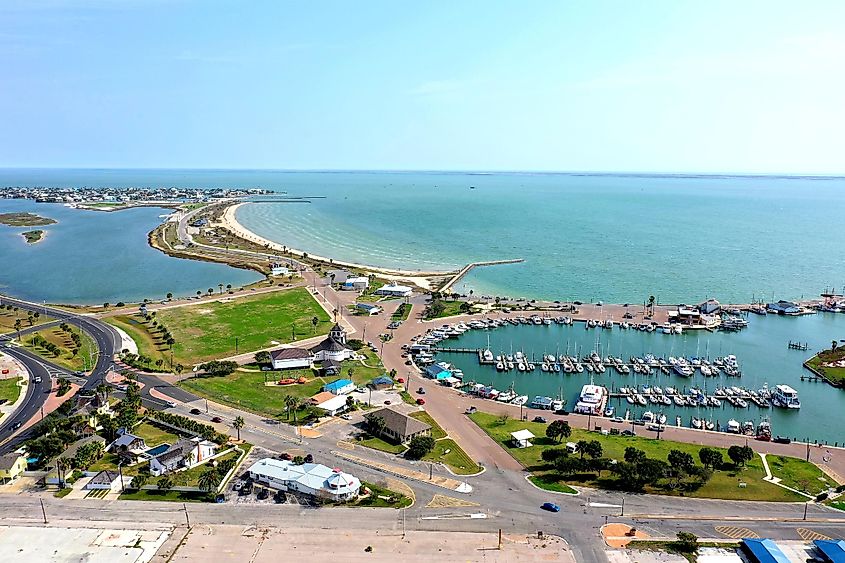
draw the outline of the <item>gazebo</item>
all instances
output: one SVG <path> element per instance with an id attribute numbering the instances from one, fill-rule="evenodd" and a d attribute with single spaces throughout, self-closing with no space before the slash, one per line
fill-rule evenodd
<path id="1" fill-rule="evenodd" d="M 535 438 L 535 435 L 531 431 L 527 429 L 516 431 L 511 433 L 514 443 L 517 448 L 524 448 L 532 446 L 532 443 L 528 440 Z"/>

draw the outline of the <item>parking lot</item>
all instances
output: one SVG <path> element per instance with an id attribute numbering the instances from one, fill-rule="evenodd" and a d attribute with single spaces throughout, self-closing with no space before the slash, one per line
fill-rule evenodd
<path id="1" fill-rule="evenodd" d="M 306 498 L 301 498 L 291 493 L 275 490 L 253 482 L 248 475 L 248 468 L 258 460 L 269 457 L 279 458 L 278 454 L 256 447 L 251 451 L 242 465 L 242 472 L 229 483 L 225 492 L 226 502 L 236 504 L 287 504 L 304 507 L 315 507 L 319 505 Z M 298 456 L 306 457 L 307 452 L 296 448 L 291 448 L 284 453 L 292 458 Z"/>

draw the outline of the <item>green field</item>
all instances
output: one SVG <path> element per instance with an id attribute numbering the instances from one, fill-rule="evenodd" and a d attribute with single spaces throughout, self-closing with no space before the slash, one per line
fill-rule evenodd
<path id="1" fill-rule="evenodd" d="M 362 490 L 364 486 L 370 489 L 372 494 L 365 498 L 360 498 L 353 502 L 342 505 L 340 506 L 357 506 L 368 507 L 391 508 L 404 508 L 412 505 L 412 500 L 408 497 L 396 492 L 369 482 L 362 482 Z M 392 502 L 384 498 L 378 497 L 391 497 Z"/>
<path id="2" fill-rule="evenodd" d="M 133 491 L 127 490 L 127 492 L 121 493 L 117 499 L 122 500 L 164 501 L 178 502 L 207 502 L 207 494 L 203 492 L 184 492 L 168 490 L 164 491 L 153 489 L 141 489 L 143 490 Z"/>
<path id="3" fill-rule="evenodd" d="M 461 306 L 463 305 L 464 301 L 453 301 L 441 300 L 444 307 L 442 311 L 438 314 L 434 316 L 426 316 L 426 319 L 442 318 L 454 316 L 464 314 L 461 310 Z"/>
<path id="4" fill-rule="evenodd" d="M 548 484 L 572 484 L 614 489 L 618 487 L 615 475 L 606 471 L 597 478 L 594 474 L 567 476 L 557 475 L 553 467 L 541 459 L 541 452 L 545 449 L 562 446 L 545 437 L 546 424 L 520 421 L 511 419 L 502 424 L 498 417 L 487 413 L 478 412 L 469 417 L 488 433 L 492 438 L 536 476 L 542 477 L 541 482 L 534 481 L 539 486 L 553 490 Z M 765 474 L 760 457 L 756 456 L 743 468 L 737 469 L 730 463 L 726 450 L 721 450 L 726 463 L 704 484 L 697 488 L 671 489 L 659 483 L 657 487 L 647 488 L 646 492 L 689 496 L 693 497 L 738 500 L 800 501 L 806 498 L 762 480 Z M 601 443 L 604 457 L 619 460 L 623 459 L 625 447 L 632 446 L 645 451 L 648 457 L 665 461 L 670 450 L 675 449 L 690 453 L 698 464 L 699 445 L 637 437 L 627 437 L 616 435 L 603 436 L 599 433 L 573 428 L 568 441 L 596 440 Z M 827 488 L 831 481 L 821 481 L 825 476 L 818 468 L 811 464 L 795 458 L 768 457 L 774 475 L 782 478 L 785 485 L 798 489 L 805 488 L 811 495 Z M 529 429 L 537 438 L 532 440 L 533 446 L 528 448 L 515 448 L 511 446 L 510 432 L 523 429 Z M 746 483 L 745 487 L 740 488 L 739 483 Z"/>
<path id="5" fill-rule="evenodd" d="M 349 368 L 353 370 L 351 378 L 356 385 L 363 385 L 374 378 L 384 374 L 384 369 L 364 366 L 360 362 L 348 361 L 343 364 L 341 375 L 324 378 L 316 375 L 313 370 L 288 370 L 281 372 L 265 372 L 240 369 L 225 377 L 197 377 L 183 380 L 180 385 L 197 394 L 218 402 L 270 417 L 282 416 L 285 411 L 284 399 L 288 395 L 301 399 L 306 399 L 318 393 L 324 385 L 340 378 L 348 378 Z M 301 384 L 265 386 L 263 382 L 277 380 L 281 378 L 298 378 L 305 377 L 309 382 Z"/>
<path id="6" fill-rule="evenodd" d="M 11 404 L 15 402 L 20 394 L 21 388 L 18 384 L 20 378 L 14 377 L 0 380 L 0 400 L 6 400 L 1 403 L 3 404 Z"/>
<path id="7" fill-rule="evenodd" d="M 367 437 L 356 442 L 356 444 L 392 454 L 401 454 L 407 449 L 405 445 L 391 443 L 381 438 L 375 437 Z"/>
<path id="8" fill-rule="evenodd" d="M 328 315 L 304 287 L 236 299 L 223 303 L 211 302 L 159 311 L 154 319 L 168 328 L 176 341 L 173 347 L 174 362 L 188 365 L 274 346 L 273 342 L 286 343 L 328 333 L 332 323 Z M 315 328 L 311 320 L 318 317 L 319 322 Z"/>
<path id="9" fill-rule="evenodd" d="M 21 322 L 21 329 L 25 329 L 29 327 L 52 322 L 54 319 L 40 312 L 36 318 L 34 313 L 21 309 L 17 311 L 6 309 L 5 306 L 0 307 L 0 333 L 7 333 L 14 332 L 15 321 L 19 319 Z M 32 326 L 29 322 L 29 315 L 32 315 L 33 321 Z"/>
<path id="10" fill-rule="evenodd" d="M 49 328 L 25 335 L 22 338 L 25 347 L 31 351 L 41 356 L 50 362 L 74 371 L 88 371 L 94 367 L 98 350 L 94 341 L 88 334 L 76 327 L 71 326 L 70 331 L 81 334 L 81 346 L 75 355 L 72 352 L 73 342 L 70 338 L 68 333 L 63 331 L 58 327 Z M 60 356 L 55 356 L 42 347 L 33 347 L 30 341 L 35 334 L 42 336 L 49 342 L 56 344 L 60 349 Z"/>
<path id="11" fill-rule="evenodd" d="M 149 422 L 143 422 L 132 428 L 132 434 L 144 439 L 147 446 L 151 448 L 164 443 L 172 445 L 179 439 L 179 436 L 156 425 Z"/>
<path id="12" fill-rule="evenodd" d="M 462 475 L 468 475 L 480 472 L 482 468 L 464 452 L 456 442 L 450 438 L 436 440 L 435 447 L 430 453 L 423 457 L 423 460 L 447 465 L 455 474 Z"/>

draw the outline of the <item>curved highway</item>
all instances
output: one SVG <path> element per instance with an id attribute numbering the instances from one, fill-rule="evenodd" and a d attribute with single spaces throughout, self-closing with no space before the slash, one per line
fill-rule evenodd
<path id="1" fill-rule="evenodd" d="M 66 377 L 81 385 L 83 389 L 91 389 L 103 382 L 107 373 L 114 365 L 113 358 L 121 342 L 120 335 L 108 325 L 96 319 L 55 308 L 3 296 L 0 301 L 3 305 L 10 304 L 25 310 L 37 312 L 80 328 L 93 338 L 98 350 L 97 360 L 93 369 L 87 378 L 81 378 L 64 368 L 52 364 L 47 360 L 23 348 L 12 344 L 11 341 L 18 333 L 5 334 L 0 339 L 3 351 L 21 362 L 29 373 L 29 380 L 24 401 L 16 411 L 0 424 L 0 440 L 7 438 L 17 430 L 18 423 L 24 424 L 39 412 L 47 399 L 51 388 L 51 377 Z M 0 448 L 0 454 L 15 448 L 26 439 L 27 432 L 22 432 Z M 21 335 L 57 324 L 52 322 L 37 326 L 30 327 L 20 331 Z M 35 383 L 40 376 L 40 383 Z"/>

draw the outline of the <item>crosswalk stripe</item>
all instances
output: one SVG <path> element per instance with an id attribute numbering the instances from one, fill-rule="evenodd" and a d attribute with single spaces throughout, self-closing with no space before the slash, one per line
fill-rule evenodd
<path id="1" fill-rule="evenodd" d="M 716 526 L 715 530 L 720 533 L 734 539 L 751 538 L 761 538 L 758 534 L 748 528 L 735 526 Z"/>
<path id="2" fill-rule="evenodd" d="M 804 528 L 798 528 L 796 531 L 801 538 L 805 541 L 822 540 L 830 540 L 831 538 L 825 535 L 810 529 Z"/>

